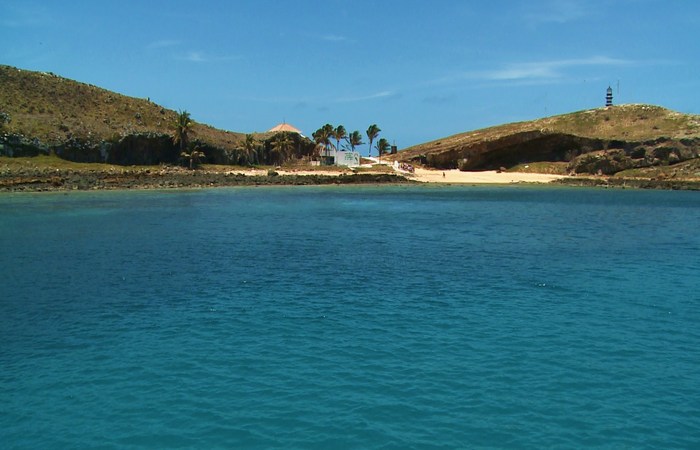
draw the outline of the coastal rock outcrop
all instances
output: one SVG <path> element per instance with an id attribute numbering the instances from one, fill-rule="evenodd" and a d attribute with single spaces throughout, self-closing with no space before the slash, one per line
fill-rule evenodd
<path id="1" fill-rule="evenodd" d="M 675 164 L 697 158 L 700 154 L 700 139 L 676 139 L 660 138 L 655 140 L 643 142 L 617 142 L 620 148 L 612 148 L 587 152 L 569 160 L 568 170 L 573 173 L 584 173 L 606 175 L 611 175 L 624 170 Z"/>
<path id="2" fill-rule="evenodd" d="M 17 157 L 29 157 L 53 154 L 70 161 L 88 163 L 107 163 L 123 165 L 155 165 L 163 163 L 176 163 L 179 157 L 179 153 L 170 136 L 151 133 L 128 135 L 112 141 L 94 141 L 71 137 L 61 142 L 50 144 L 45 143 L 36 138 L 29 138 L 19 135 L 0 135 L 0 156 Z"/>
<path id="3" fill-rule="evenodd" d="M 673 164 L 696 158 L 700 155 L 700 116 L 681 114 L 653 105 L 622 105 L 613 107 L 595 109 L 530 121 L 503 125 L 460 134 L 405 149 L 395 155 L 389 155 L 386 159 L 416 163 L 438 169 L 458 169 L 466 171 L 501 170 L 537 162 L 568 163 L 562 166 L 574 173 L 613 174 L 623 170 Z"/>
<path id="4" fill-rule="evenodd" d="M 496 170 L 534 162 L 569 162 L 569 171 L 577 173 L 593 173 L 612 174 L 625 169 L 673 164 L 698 157 L 700 153 L 700 138 L 676 139 L 662 137 L 642 142 L 590 138 L 558 133 L 545 133 L 537 131 L 519 133 L 488 141 L 482 141 L 454 147 L 440 152 L 431 153 L 412 158 L 414 162 L 419 162 L 438 169 L 458 169 L 466 171 L 481 170 Z"/>

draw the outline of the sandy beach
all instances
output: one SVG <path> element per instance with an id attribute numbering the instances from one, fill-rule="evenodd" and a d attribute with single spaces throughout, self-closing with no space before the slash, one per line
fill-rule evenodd
<path id="1" fill-rule="evenodd" d="M 496 184 L 527 183 L 548 183 L 558 179 L 565 178 L 565 176 L 548 174 L 527 173 L 487 171 L 471 172 L 467 172 L 456 170 L 433 170 L 416 168 L 414 175 L 406 174 L 406 176 L 417 181 L 427 183 L 475 184 Z"/>
<path id="2" fill-rule="evenodd" d="M 456 170 L 434 170 L 417 168 L 413 174 L 403 171 L 396 171 L 395 173 L 414 181 L 425 183 L 468 184 L 501 184 L 524 183 L 548 183 L 566 176 L 560 175 L 529 173 L 512 173 L 492 171 L 467 172 Z M 310 175 L 325 176 L 339 176 L 344 172 L 319 170 L 311 171 L 296 170 L 292 171 L 276 170 L 281 175 L 293 175 L 306 176 Z M 247 175 L 263 175 L 267 172 L 254 170 L 243 172 Z M 346 174 L 352 173 L 349 169 Z"/>

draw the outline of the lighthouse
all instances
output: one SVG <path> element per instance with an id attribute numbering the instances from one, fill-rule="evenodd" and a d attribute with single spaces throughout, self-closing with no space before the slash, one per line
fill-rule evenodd
<path id="1" fill-rule="evenodd" d="M 606 101 L 605 106 L 608 107 L 612 106 L 613 104 L 613 91 L 611 87 L 610 86 L 607 88 L 606 95 Z"/>

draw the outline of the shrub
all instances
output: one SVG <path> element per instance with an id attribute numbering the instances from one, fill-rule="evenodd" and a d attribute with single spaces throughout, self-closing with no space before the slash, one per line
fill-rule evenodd
<path id="1" fill-rule="evenodd" d="M 8 114 L 10 113 L 2 112 L 0 110 L 0 129 L 2 129 L 5 124 L 9 124 L 11 121 L 11 116 Z"/>

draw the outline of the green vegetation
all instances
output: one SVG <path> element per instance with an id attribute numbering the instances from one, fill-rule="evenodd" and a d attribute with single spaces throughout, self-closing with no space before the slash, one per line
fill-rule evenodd
<path id="1" fill-rule="evenodd" d="M 177 119 L 178 113 L 145 99 L 130 97 L 105 90 L 95 86 L 63 78 L 50 73 L 34 72 L 0 65 L 0 112 L 12 119 L 4 124 L 3 131 L 9 134 L 28 136 L 50 146 L 77 139 L 86 142 L 115 141 L 126 136 L 142 134 L 171 135 L 171 126 Z M 202 124 L 194 123 L 191 129 L 196 135 L 199 143 L 211 147 L 234 150 L 244 139 L 244 134 L 219 130 Z"/>
<path id="2" fill-rule="evenodd" d="M 664 166 L 658 166 L 626 170 L 616 173 L 613 177 L 620 178 L 632 178 L 655 179 L 659 180 L 668 179 L 687 179 L 700 178 L 700 159 L 696 158 L 691 160 L 672 165 Z"/>
<path id="3" fill-rule="evenodd" d="M 183 151 L 180 155 L 182 159 L 188 163 L 189 169 L 194 169 L 198 168 L 201 163 L 202 159 L 205 157 L 205 153 L 199 150 L 199 147 L 195 147 L 189 151 Z"/>
<path id="4" fill-rule="evenodd" d="M 374 140 L 379 134 L 382 130 L 375 124 L 371 124 L 366 131 L 366 134 L 369 140 L 370 154 L 371 155 L 372 144 Z"/>
<path id="5" fill-rule="evenodd" d="M 391 147 L 390 144 L 387 139 L 383 138 L 380 138 L 376 144 L 376 148 L 378 152 L 380 159 L 382 155 L 389 153 Z"/>
<path id="6" fill-rule="evenodd" d="M 357 129 L 349 134 L 343 125 L 339 125 L 336 127 L 327 123 L 312 134 L 316 147 L 317 153 L 327 152 L 332 149 L 341 150 L 341 141 L 346 141 L 342 148 L 352 151 L 356 151 L 356 147 L 364 144 L 361 134 Z M 370 149 L 370 154 L 373 141 L 381 131 L 377 125 L 373 124 L 368 128 L 367 133 L 369 139 Z M 381 147 L 382 154 L 388 153 L 390 146 L 387 140 L 384 140 Z M 332 142 L 331 139 L 335 139 L 335 146 Z"/>
<path id="7" fill-rule="evenodd" d="M 350 133 L 341 125 L 335 127 L 327 123 L 315 133 L 313 142 L 296 133 L 258 133 L 244 134 L 220 130 L 193 121 L 188 111 L 175 111 L 167 109 L 147 99 L 129 97 L 48 73 L 33 72 L 0 65 L 0 127 L 3 150 L 7 155 L 26 156 L 55 152 L 59 157 L 74 161 L 91 162 L 106 161 L 125 165 L 172 164 L 182 163 L 193 168 L 203 164 L 278 165 L 318 159 L 323 150 L 338 149 L 345 143 L 353 150 L 362 143 L 358 132 Z"/>
<path id="8" fill-rule="evenodd" d="M 334 129 L 333 136 L 336 140 L 336 149 L 340 150 L 340 141 L 345 139 L 346 135 L 347 137 L 347 132 L 343 125 L 339 125 Z"/>
<path id="9" fill-rule="evenodd" d="M 7 123 L 8 125 L 11 121 L 11 118 L 9 114 L 4 112 L 0 112 L 0 130 L 2 130 Z"/>
<path id="10" fill-rule="evenodd" d="M 700 137 L 700 116 L 681 114 L 661 107 L 649 105 L 620 105 L 607 108 L 599 108 L 529 121 L 506 124 L 458 134 L 407 148 L 391 157 L 400 160 L 409 160 L 416 157 L 450 151 L 480 145 L 485 146 L 492 142 L 527 133 L 537 133 L 545 135 L 562 134 L 594 139 L 628 141 L 644 141 L 662 137 L 683 139 Z"/>
<path id="11" fill-rule="evenodd" d="M 182 154 L 189 147 L 189 138 L 193 124 L 190 115 L 187 111 L 179 111 L 176 120 L 173 124 L 173 142 L 175 145 L 179 145 L 179 149 Z"/>
<path id="12" fill-rule="evenodd" d="M 243 146 L 238 149 L 238 159 L 240 164 L 244 165 L 248 165 L 257 164 L 259 160 L 258 155 L 260 149 L 260 145 L 252 134 L 246 134 L 245 139 Z"/>
<path id="13" fill-rule="evenodd" d="M 60 158 L 55 155 L 41 155 L 32 157 L 10 157 L 0 156 L 0 170 L 5 169 L 11 170 L 24 169 L 46 170 L 51 169 L 79 171 L 100 170 L 106 171 L 123 170 L 125 167 L 111 164 L 93 163 L 81 163 L 70 161 Z M 161 166 L 139 166 L 143 170 L 156 170 Z"/>
<path id="14" fill-rule="evenodd" d="M 408 161 L 437 168 L 458 168 L 462 170 L 496 170 L 501 168 L 549 173 L 565 173 L 610 175 L 632 169 L 672 165 L 698 157 L 700 153 L 700 116 L 680 114 L 660 107 L 647 105 L 621 105 L 584 111 L 525 122 L 507 124 L 455 135 L 405 149 L 397 154 L 388 156 L 389 160 Z"/>
<path id="15" fill-rule="evenodd" d="M 530 163 L 520 164 L 510 168 L 506 171 L 511 172 L 534 173 L 546 174 L 568 175 L 568 163 L 564 162 L 532 162 Z"/>
<path id="16" fill-rule="evenodd" d="M 329 151 L 332 146 L 330 139 L 333 137 L 335 130 L 332 125 L 327 123 L 312 134 L 312 136 L 319 150 Z"/>
<path id="17" fill-rule="evenodd" d="M 288 134 L 289 133 L 277 133 L 272 142 L 270 154 L 272 163 L 283 164 L 286 160 L 290 159 L 293 154 L 294 147 L 293 146 L 293 142 Z"/>
<path id="18" fill-rule="evenodd" d="M 357 130 L 356 130 L 351 133 L 346 138 L 347 142 L 350 147 L 351 151 L 355 151 L 355 147 L 364 144 L 364 142 L 362 142 L 362 137 L 361 133 Z"/>

